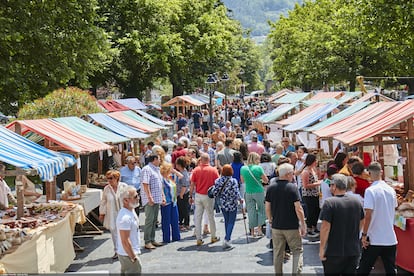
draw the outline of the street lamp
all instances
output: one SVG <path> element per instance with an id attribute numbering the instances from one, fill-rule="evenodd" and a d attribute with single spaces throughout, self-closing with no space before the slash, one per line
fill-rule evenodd
<path id="1" fill-rule="evenodd" d="M 242 83 L 240 93 L 240 97 L 243 103 L 244 101 L 244 83 L 242 75 L 245 73 L 243 69 L 241 68 L 238 75 L 241 80 Z"/>
<path id="2" fill-rule="evenodd" d="M 227 95 L 226 91 L 227 81 L 229 81 L 229 77 L 227 73 L 225 72 L 224 71 L 223 76 L 222 75 L 221 81 L 223 81 L 223 91 L 225 95 L 225 120 L 227 123 L 228 117 L 228 111 L 227 113 L 228 106 L 227 99 Z"/>
<path id="3" fill-rule="evenodd" d="M 208 85 L 209 85 L 209 124 L 210 132 L 212 132 L 213 126 L 213 122 L 212 105 L 212 86 L 217 83 L 217 81 L 213 74 L 210 74 L 208 77 L 208 78 L 205 83 Z"/>

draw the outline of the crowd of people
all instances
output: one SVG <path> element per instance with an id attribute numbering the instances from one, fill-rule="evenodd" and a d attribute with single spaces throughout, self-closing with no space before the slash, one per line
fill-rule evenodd
<path id="1" fill-rule="evenodd" d="M 302 145 L 293 145 L 289 137 L 284 137 L 279 141 L 272 141 L 267 138 L 268 129 L 254 129 L 252 119 L 261 113 L 255 108 L 231 107 L 225 115 L 216 110 L 214 123 L 209 123 L 209 112 L 193 110 L 190 116 L 179 113 L 175 121 L 174 135 L 164 133 L 161 138 L 147 143 L 141 155 L 137 157 L 130 156 L 125 159 L 126 165 L 118 170 L 109 170 L 106 175 L 109 184 L 105 187 L 100 208 L 100 215 L 105 227 L 110 230 L 114 244 L 114 258 L 120 258 L 122 272 L 141 272 L 139 256 L 141 248 L 138 224 L 140 203 L 145 213 L 143 247 L 149 250 L 180 240 L 182 231 L 191 231 L 190 212 L 194 212 L 194 232 L 197 246 L 202 246 L 205 236 L 210 234 L 210 242 L 215 243 L 219 241 L 213 212 L 222 212 L 224 220 L 224 230 L 223 249 L 232 248 L 231 238 L 237 212 L 247 211 L 249 236 L 259 238 L 263 237 L 267 219 L 271 230 L 275 273 L 282 273 L 283 262 L 293 254 L 293 273 L 301 273 L 303 264 L 303 246 L 309 239 L 320 240 L 320 257 L 326 273 L 357 273 L 369 274 L 377 256 L 381 256 L 387 273 L 396 274 L 395 264 L 396 240 L 392 225 L 396 199 L 395 193 L 381 178 L 381 167 L 375 161 L 367 168 L 359 157 L 339 152 L 328 163 L 323 174 L 318 166 L 318 155 Z M 162 241 L 156 241 L 155 232 L 161 223 Z M 213 196 L 208 196 L 210 188 Z"/>

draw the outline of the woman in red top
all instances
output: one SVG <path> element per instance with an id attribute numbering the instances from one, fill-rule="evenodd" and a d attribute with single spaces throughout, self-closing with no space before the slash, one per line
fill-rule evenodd
<path id="1" fill-rule="evenodd" d="M 370 186 L 370 182 L 368 181 L 367 176 L 364 172 L 365 170 L 364 164 L 362 162 L 358 162 L 353 165 L 351 171 L 352 169 L 353 176 L 356 182 L 356 186 L 355 193 L 360 195 L 364 198 L 365 189 L 369 187 Z"/>

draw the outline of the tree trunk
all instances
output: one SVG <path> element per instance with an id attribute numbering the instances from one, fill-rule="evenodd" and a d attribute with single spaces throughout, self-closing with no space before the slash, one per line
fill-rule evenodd
<path id="1" fill-rule="evenodd" d="M 354 92 L 356 87 L 356 79 L 355 77 L 350 80 L 350 84 L 348 85 L 350 85 L 349 90 L 350 88 L 350 92 Z"/>

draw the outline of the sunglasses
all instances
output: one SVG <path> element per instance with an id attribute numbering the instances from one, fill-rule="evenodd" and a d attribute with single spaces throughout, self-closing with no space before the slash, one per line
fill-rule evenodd
<path id="1" fill-rule="evenodd" d="M 134 196 L 129 198 L 136 199 L 138 198 L 138 194 L 137 194 Z"/>
<path id="2" fill-rule="evenodd" d="M 108 177 L 105 179 L 109 180 L 113 180 L 115 178 L 111 177 Z"/>

